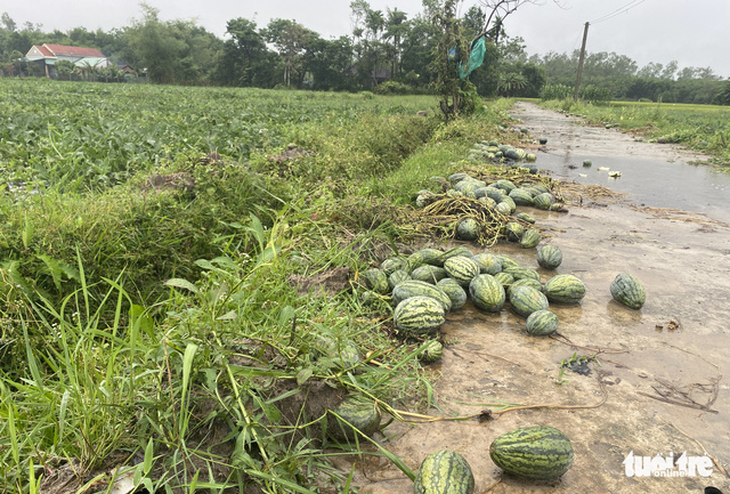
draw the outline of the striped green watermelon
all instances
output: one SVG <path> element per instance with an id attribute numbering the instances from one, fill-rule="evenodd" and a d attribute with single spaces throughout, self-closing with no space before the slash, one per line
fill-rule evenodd
<path id="1" fill-rule="evenodd" d="M 448 275 L 443 267 L 435 266 L 428 264 L 422 265 L 414 269 L 410 274 L 411 279 L 423 281 L 432 284 L 434 284 Z"/>
<path id="2" fill-rule="evenodd" d="M 447 259 L 444 263 L 444 269 L 448 276 L 466 287 L 476 275 L 480 274 L 480 268 L 476 261 L 469 257 L 458 256 Z"/>
<path id="3" fill-rule="evenodd" d="M 528 214 L 524 212 L 520 212 L 515 215 L 515 217 L 524 221 L 531 224 L 535 224 L 537 222 L 536 221 L 533 217 Z"/>
<path id="4" fill-rule="evenodd" d="M 508 194 L 514 189 L 517 188 L 515 184 L 509 180 L 505 179 L 500 179 L 490 185 L 497 188 L 498 188 L 504 191 Z"/>
<path id="5" fill-rule="evenodd" d="M 557 478 L 567 472 L 573 464 L 574 456 L 572 445 L 568 437 L 559 430 L 549 426 L 536 426 L 516 429 L 497 437 L 490 446 L 490 455 L 495 464 L 509 474 L 532 479 L 549 480 Z"/>
<path id="6" fill-rule="evenodd" d="M 442 450 L 430 454 L 423 460 L 414 481 L 414 494 L 473 494 L 475 484 L 471 467 L 463 456 L 458 453 L 446 450 Z"/>
<path id="7" fill-rule="evenodd" d="M 544 293 L 550 302 L 566 304 L 578 304 L 584 298 L 586 291 L 586 286 L 580 279 L 573 275 L 567 274 L 561 274 L 553 277 L 547 281 L 544 287 Z"/>
<path id="8" fill-rule="evenodd" d="M 484 190 L 486 196 L 492 199 L 497 203 L 501 202 L 506 195 L 504 190 L 498 188 L 493 186 L 487 186 Z"/>
<path id="9" fill-rule="evenodd" d="M 501 261 L 498 257 L 492 254 L 486 253 L 480 253 L 473 256 L 472 258 L 478 265 L 480 269 L 481 273 L 489 274 L 494 275 L 502 270 L 502 266 Z"/>
<path id="10" fill-rule="evenodd" d="M 515 188 L 509 193 L 509 197 L 511 197 L 517 206 L 533 206 L 533 196 L 526 190 L 522 188 Z"/>
<path id="11" fill-rule="evenodd" d="M 471 241 L 477 239 L 480 231 L 480 227 L 478 221 L 474 218 L 463 218 L 457 225 L 455 233 L 455 238 L 460 240 Z"/>
<path id="12" fill-rule="evenodd" d="M 550 209 L 551 205 L 553 204 L 554 198 L 551 193 L 542 193 L 534 197 L 533 200 L 534 206 L 539 209 L 546 210 Z"/>
<path id="13" fill-rule="evenodd" d="M 401 269 L 393 272 L 388 278 L 388 282 L 391 292 L 396 285 L 403 281 L 412 279 L 409 272 L 405 269 Z"/>
<path id="14" fill-rule="evenodd" d="M 486 274 L 480 274 L 473 278 L 469 286 L 469 290 L 472 302 L 477 308 L 489 312 L 499 312 L 504 305 L 506 297 L 504 288 L 500 282 L 493 276 Z"/>
<path id="15" fill-rule="evenodd" d="M 448 250 L 443 253 L 439 260 L 442 266 L 449 258 L 461 256 L 470 258 L 473 256 L 473 252 L 467 247 L 463 245 L 461 245 Z"/>
<path id="16" fill-rule="evenodd" d="M 450 175 L 448 179 L 451 184 L 454 185 L 463 180 L 471 178 L 469 175 L 463 172 L 458 172 L 460 173 L 455 173 L 451 175 Z"/>
<path id="17" fill-rule="evenodd" d="M 549 303 L 545 295 L 536 289 L 528 286 L 519 286 L 510 291 L 510 295 L 509 299 L 512 310 L 517 314 L 526 318 L 535 311 L 548 309 Z"/>
<path id="18" fill-rule="evenodd" d="M 552 270 L 556 269 L 562 263 L 563 257 L 561 249 L 554 245 L 544 245 L 537 250 L 537 261 L 539 265 L 545 269 Z"/>
<path id="19" fill-rule="evenodd" d="M 399 257 L 394 256 L 386 259 L 380 264 L 380 268 L 388 277 L 395 271 L 403 269 L 407 269 L 408 264 L 405 258 Z"/>
<path id="20" fill-rule="evenodd" d="M 436 362 L 442 357 L 443 353 L 443 344 L 435 339 L 426 342 L 421 346 L 419 355 L 419 359 L 422 363 L 426 364 L 430 364 Z"/>
<path id="21" fill-rule="evenodd" d="M 614 300 L 630 308 L 638 310 L 642 308 L 645 302 L 646 297 L 646 293 L 644 288 L 640 281 L 633 275 L 626 273 L 619 273 L 610 285 L 610 291 Z"/>
<path id="22" fill-rule="evenodd" d="M 317 337 L 316 346 L 316 352 L 319 358 L 323 357 L 331 359 L 340 369 L 349 369 L 359 364 L 360 357 L 357 345 L 352 341 L 347 339 L 337 340 L 327 335 L 321 335 Z"/>
<path id="23" fill-rule="evenodd" d="M 397 329 L 402 332 L 408 337 L 419 337 L 432 336 L 445 323 L 445 312 L 442 304 L 437 300 L 433 298 L 425 296 L 416 296 L 405 299 L 397 305 L 394 311 L 394 322 Z"/>
<path id="24" fill-rule="evenodd" d="M 495 208 L 496 211 L 506 216 L 510 215 L 512 211 L 510 204 L 506 202 L 502 201 L 497 204 Z"/>
<path id="25" fill-rule="evenodd" d="M 509 241 L 514 241 L 519 242 L 522 237 L 524 233 L 524 228 L 520 223 L 512 221 L 506 224 L 505 229 L 505 235 Z"/>
<path id="26" fill-rule="evenodd" d="M 447 312 L 451 310 L 451 299 L 441 290 L 434 285 L 420 280 L 406 280 L 396 285 L 392 292 L 393 305 L 398 305 L 403 301 L 411 297 L 418 296 L 424 296 L 432 298 L 438 301 L 442 306 L 444 311 Z"/>
<path id="27" fill-rule="evenodd" d="M 439 281 L 436 285 L 442 291 L 451 299 L 452 303 L 451 310 L 456 310 L 464 306 L 467 300 L 467 295 L 465 289 L 456 280 L 447 277 Z"/>
<path id="28" fill-rule="evenodd" d="M 377 293 L 386 294 L 389 292 L 388 280 L 386 274 L 381 270 L 377 268 L 371 268 L 362 272 L 361 276 L 367 288 Z"/>
<path id="29" fill-rule="evenodd" d="M 519 280 L 525 278 L 531 279 L 535 280 L 540 281 L 540 276 L 536 271 L 532 269 L 519 266 L 510 266 L 502 271 L 511 275 L 515 280 Z"/>
<path id="30" fill-rule="evenodd" d="M 443 256 L 443 251 L 435 248 L 423 248 L 416 252 L 420 257 L 423 263 L 431 265 L 440 266 L 442 265 L 441 257 Z"/>
<path id="31" fill-rule="evenodd" d="M 528 286 L 533 288 L 541 292 L 543 287 L 539 280 L 537 280 L 530 278 L 523 278 L 515 280 L 511 285 L 508 286 L 507 290 L 507 297 L 511 296 L 511 291 L 516 288 L 520 286 Z"/>
<path id="32" fill-rule="evenodd" d="M 519 267 L 519 263 L 516 262 L 516 261 L 509 257 L 505 255 L 498 255 L 497 257 L 500 259 L 503 271 L 512 267 Z"/>
<path id="33" fill-rule="evenodd" d="M 526 329 L 529 334 L 537 336 L 549 335 L 557 331 L 559 322 L 557 315 L 556 315 L 548 310 L 538 310 L 529 315 L 526 321 Z"/>
<path id="34" fill-rule="evenodd" d="M 503 197 L 502 202 L 503 203 L 507 203 L 510 207 L 510 214 L 514 213 L 516 209 L 516 205 L 514 201 L 511 197 L 507 195 L 508 196 Z"/>
<path id="35" fill-rule="evenodd" d="M 534 228 L 530 228 L 524 232 L 520 241 L 520 246 L 525 249 L 532 248 L 536 247 L 539 243 L 541 239 L 540 231 Z"/>
<path id="36" fill-rule="evenodd" d="M 341 441 L 352 441 L 360 437 L 353 429 L 353 427 L 369 437 L 371 435 L 378 430 L 381 422 L 382 416 L 381 412 L 377 404 L 362 397 L 356 396 L 348 396 L 334 411 L 332 420 L 328 421 L 328 426 L 327 431 L 331 438 Z"/>
<path id="37" fill-rule="evenodd" d="M 514 277 L 505 271 L 502 271 L 494 275 L 494 278 L 506 289 L 514 283 Z"/>

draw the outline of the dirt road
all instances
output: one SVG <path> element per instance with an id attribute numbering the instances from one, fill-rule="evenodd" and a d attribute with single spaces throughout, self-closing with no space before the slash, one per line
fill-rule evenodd
<path id="1" fill-rule="evenodd" d="M 440 409 L 429 411 L 434 416 L 468 416 L 487 410 L 498 411 L 503 403 L 552 406 L 498 414 L 491 420 L 442 421 L 424 424 L 393 423 L 385 431 L 391 439 L 383 444 L 415 470 L 426 455 L 443 448 L 461 452 L 471 464 L 476 480 L 476 493 L 579 493 L 701 493 L 708 485 L 730 492 L 730 480 L 723 471 L 730 469 L 730 344 L 730 225 L 721 220 L 724 205 L 713 204 L 714 217 L 678 209 L 660 209 L 585 195 L 580 203 L 571 204 L 567 214 L 529 211 L 541 225 L 553 228 L 555 233 L 547 242 L 560 246 L 565 260 L 556 272 L 575 274 L 585 282 L 589 292 L 579 307 L 552 307 L 560 319 L 559 333 L 567 340 L 531 337 L 524 332 L 524 320 L 506 311 L 490 316 L 469 306 L 450 315 L 443 329 L 449 345 L 439 367 L 433 370 L 442 374 L 436 389 Z M 648 158 L 687 167 L 680 161 L 695 158 L 670 147 L 640 143 L 619 132 L 586 127 L 560 114 L 521 104 L 514 111 L 533 136 L 548 136 L 548 146 L 538 154 L 537 165 L 552 160 L 567 166 L 584 156 L 607 157 L 622 162 L 622 183 L 632 181 L 632 162 Z M 493 439 L 516 427 L 551 424 L 570 436 L 576 454 L 573 468 L 556 482 L 536 483 L 504 476 L 489 458 L 488 448 Z M 708 477 L 696 473 L 682 477 L 640 477 L 627 475 L 625 459 L 632 452 L 635 457 L 675 456 L 701 457 L 708 453 L 715 461 Z M 386 460 L 368 460 L 358 465 L 356 483 L 374 494 L 412 492 L 412 483 Z M 620 271 L 635 274 L 647 288 L 647 303 L 640 312 L 628 309 L 611 300 L 609 284 Z M 588 376 L 561 370 L 560 363 L 576 355 L 596 356 Z M 489 251 L 508 254 L 525 266 L 537 268 L 534 251 L 501 244 Z M 556 273 L 539 269 L 543 282 Z M 679 474 L 677 467 L 667 473 Z"/>

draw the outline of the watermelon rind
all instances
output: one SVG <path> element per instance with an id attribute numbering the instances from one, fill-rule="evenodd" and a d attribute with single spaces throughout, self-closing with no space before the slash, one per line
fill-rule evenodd
<path id="1" fill-rule="evenodd" d="M 529 315 L 526 321 L 526 329 L 528 334 L 535 336 L 544 336 L 549 335 L 557 331 L 559 323 L 558 316 L 549 310 L 538 310 Z"/>
<path id="2" fill-rule="evenodd" d="M 441 290 L 433 284 L 418 280 L 407 280 L 398 284 L 393 288 L 392 295 L 393 304 L 397 306 L 403 301 L 411 297 L 418 296 L 424 296 L 432 298 L 438 301 L 442 306 L 445 312 L 449 312 L 452 307 L 450 298 Z"/>
<path id="3" fill-rule="evenodd" d="M 646 299 L 646 292 L 641 282 L 633 275 L 626 273 L 619 273 L 610 285 L 610 292 L 614 300 L 632 309 L 638 310 L 642 308 Z"/>
<path id="4" fill-rule="evenodd" d="M 536 426 L 519 428 L 508 432 L 496 438 L 489 447 L 490 456 L 496 465 L 508 473 L 517 476 L 531 479 L 548 480 L 556 479 L 566 473 L 572 466 L 574 459 L 574 452 L 569 438 L 558 429 L 548 426 Z"/>
<path id="5" fill-rule="evenodd" d="M 500 311 L 504 305 L 506 298 L 504 287 L 495 277 L 488 274 L 480 274 L 473 278 L 469 286 L 469 290 L 472 302 L 477 308 L 489 312 L 495 313 Z"/>
<path id="6" fill-rule="evenodd" d="M 481 272 L 479 265 L 470 257 L 457 256 L 447 259 L 444 263 L 444 269 L 448 276 L 464 286 L 468 286 L 472 279 Z"/>
<path id="7" fill-rule="evenodd" d="M 379 429 L 382 417 L 382 413 L 376 403 L 356 395 L 347 397 L 342 403 L 333 410 L 334 415 L 328 423 L 327 431 L 329 436 L 339 441 L 353 441 L 360 435 L 352 429 L 355 428 L 367 436 L 370 436 Z"/>
<path id="8" fill-rule="evenodd" d="M 562 263 L 563 257 L 561 249 L 557 246 L 553 245 L 544 245 L 538 249 L 536 258 L 539 265 L 545 269 L 552 270 L 556 269 Z"/>
<path id="9" fill-rule="evenodd" d="M 399 303 L 394 310 L 394 323 L 397 329 L 405 334 L 405 336 L 418 338 L 423 337 L 433 336 L 445 321 L 445 311 L 441 302 L 433 298 L 426 296 L 414 296 L 406 299 Z"/>
<path id="10" fill-rule="evenodd" d="M 465 290 L 460 283 L 453 279 L 448 277 L 439 281 L 436 285 L 442 291 L 451 299 L 452 303 L 451 310 L 456 310 L 464 306 L 468 298 Z"/>
<path id="11" fill-rule="evenodd" d="M 553 277 L 545 283 L 543 291 L 550 302 L 562 304 L 578 304 L 584 298 L 587 289 L 585 285 L 580 279 L 573 275 L 567 274 L 560 274 Z"/>
<path id="12" fill-rule="evenodd" d="M 430 454 L 423 460 L 414 480 L 414 494 L 470 494 L 474 492 L 475 483 L 471 467 L 465 458 L 458 453 L 446 450 L 442 450 Z"/>
<path id="13" fill-rule="evenodd" d="M 545 310 L 549 308 L 549 302 L 545 295 L 536 289 L 529 286 L 518 286 L 510 291 L 510 295 L 509 299 L 512 310 L 518 315 L 526 318 L 535 311 L 541 310 Z"/>
<path id="14" fill-rule="evenodd" d="M 487 274 L 494 275 L 502 271 L 502 264 L 500 258 L 492 254 L 486 253 L 480 253 L 473 256 L 472 258 L 478 265 L 480 269 L 481 273 Z"/>

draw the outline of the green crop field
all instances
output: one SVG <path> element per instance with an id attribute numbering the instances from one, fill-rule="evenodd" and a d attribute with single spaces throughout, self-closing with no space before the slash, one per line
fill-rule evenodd
<path id="1" fill-rule="evenodd" d="M 327 432 L 336 418 L 326 411 L 347 395 L 357 395 L 396 417 L 398 406 L 417 406 L 429 397 L 428 374 L 417 360 L 423 342 L 394 340 L 384 299 L 367 306 L 351 286 L 370 265 L 397 244 L 418 241 L 408 216 L 413 193 L 427 185 L 431 176 L 448 174 L 476 141 L 498 133 L 508 102 L 499 101 L 475 116 L 445 126 L 438 117 L 433 97 L 386 97 L 374 95 L 82 83 L 0 79 L 0 274 L 0 476 L 4 481 L 0 492 L 43 492 L 71 477 L 71 492 L 109 492 L 114 478 L 125 476 L 152 492 L 218 492 L 257 486 L 267 492 L 316 492 L 317 485 L 345 493 L 351 488 L 346 474 L 331 467 L 327 450 L 361 451 L 365 437 L 338 444 Z"/>

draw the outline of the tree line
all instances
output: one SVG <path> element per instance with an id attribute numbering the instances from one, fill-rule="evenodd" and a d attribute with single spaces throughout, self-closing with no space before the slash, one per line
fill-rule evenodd
<path id="1" fill-rule="evenodd" d="M 20 28 L 6 12 L 0 20 L 0 71 L 4 76 L 35 75 L 33 65 L 21 60 L 32 45 L 47 43 L 98 48 L 116 64 L 128 64 L 151 83 L 273 88 L 279 87 L 331 91 L 372 91 L 389 94 L 432 93 L 437 79 L 432 63 L 435 51 L 439 49 L 440 27 L 434 20 L 441 6 L 440 0 L 423 0 L 423 11 L 411 17 L 397 8 L 382 10 L 373 9 L 367 0 L 352 0 L 350 6 L 353 29 L 350 34 L 328 39 L 294 20 L 273 19 L 265 26 L 259 26 L 254 20 L 241 17 L 228 20 L 223 40 L 190 20 L 161 21 L 158 9 L 141 3 L 141 17 L 122 28 L 91 31 L 79 26 L 68 31 L 44 32 L 41 26 L 27 22 Z M 629 56 L 601 52 L 587 54 L 583 72 L 584 96 L 594 100 L 617 99 L 673 102 L 730 104 L 730 80 L 724 81 L 709 67 L 679 67 L 676 61 L 665 64 L 652 63 L 640 68 Z M 481 96 L 563 97 L 574 84 L 579 52 L 529 56 L 523 39 L 509 37 L 501 24 L 496 23 L 500 32 L 487 43 L 484 64 L 470 74 L 469 79 Z M 487 11 L 474 5 L 459 19 L 467 39 L 481 31 L 487 19 Z M 102 75 L 101 80 L 122 80 L 115 66 Z M 74 68 L 61 66 L 65 75 Z"/>

